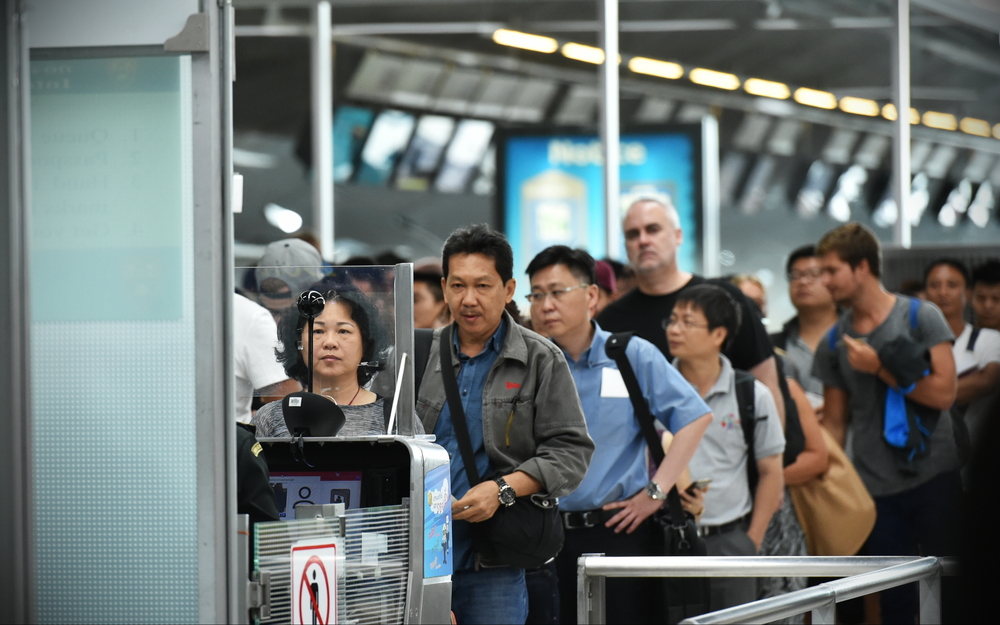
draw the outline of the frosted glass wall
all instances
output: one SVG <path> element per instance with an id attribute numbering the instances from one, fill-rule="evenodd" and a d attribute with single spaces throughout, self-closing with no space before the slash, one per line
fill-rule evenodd
<path id="1" fill-rule="evenodd" d="M 198 618 L 198 577 L 195 420 L 195 328 L 193 303 L 191 61 L 188 56 L 120 58 L 35 59 L 31 63 L 31 138 L 32 164 L 30 230 L 33 435 L 38 618 L 42 622 L 196 622 Z"/>

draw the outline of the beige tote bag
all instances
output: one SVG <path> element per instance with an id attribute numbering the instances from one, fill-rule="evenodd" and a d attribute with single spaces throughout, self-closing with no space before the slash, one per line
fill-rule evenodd
<path id="1" fill-rule="evenodd" d="M 824 474 L 804 484 L 788 486 L 798 518 L 805 533 L 808 553 L 815 556 L 849 556 L 857 554 L 874 527 L 876 516 L 875 503 L 855 469 L 843 450 L 824 427 L 820 427 L 829 452 L 829 468 Z"/>

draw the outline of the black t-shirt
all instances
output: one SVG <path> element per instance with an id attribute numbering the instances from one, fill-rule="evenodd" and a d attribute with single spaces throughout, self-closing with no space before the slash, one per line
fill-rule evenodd
<path id="1" fill-rule="evenodd" d="M 689 287 L 706 283 L 722 287 L 730 293 L 742 308 L 740 329 L 726 353 L 735 368 L 749 370 L 773 355 L 773 350 L 767 331 L 749 299 L 734 285 L 728 281 L 720 279 L 707 280 L 694 274 L 689 282 L 679 289 L 669 294 L 656 296 L 646 294 L 635 288 L 607 306 L 597 317 L 597 321 L 603 329 L 612 332 L 630 331 L 656 345 L 668 359 L 672 360 L 662 322 L 669 317 L 680 292 Z"/>

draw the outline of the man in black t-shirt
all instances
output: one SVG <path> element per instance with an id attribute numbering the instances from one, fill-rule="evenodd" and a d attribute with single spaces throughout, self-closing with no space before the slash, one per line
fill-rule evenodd
<path id="1" fill-rule="evenodd" d="M 666 205 L 655 199 L 639 199 L 630 206 L 622 223 L 628 257 L 636 275 L 637 287 L 607 306 L 597 318 L 601 327 L 612 332 L 631 331 L 656 345 L 668 359 L 672 359 L 666 339 L 663 323 L 668 318 L 681 291 L 688 287 L 708 282 L 724 288 L 740 305 L 743 323 L 726 353 L 735 368 L 746 370 L 771 390 L 783 422 L 784 409 L 772 344 L 758 314 L 753 311 L 753 305 L 739 289 L 728 281 L 719 279 L 707 280 L 703 277 L 682 271 L 677 267 L 676 253 L 684 238 L 676 210 L 669 201 Z"/>

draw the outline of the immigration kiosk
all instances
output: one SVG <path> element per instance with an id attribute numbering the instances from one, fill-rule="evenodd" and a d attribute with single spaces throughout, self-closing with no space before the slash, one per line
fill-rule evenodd
<path id="1" fill-rule="evenodd" d="M 248 581 L 244 598 L 248 623 L 442 623 L 450 621 L 452 559 L 450 472 L 448 453 L 421 430 L 414 412 L 413 322 L 412 264 L 374 267 L 261 267 L 237 270 L 237 283 L 265 296 L 257 298 L 275 313 L 285 349 L 295 346 L 305 362 L 314 348 L 319 359 L 325 354 L 319 343 L 309 346 L 310 335 L 320 342 L 335 322 L 318 316 L 345 292 L 352 301 L 364 300 L 367 312 L 350 311 L 351 301 L 340 309 L 351 314 L 365 350 L 359 366 L 364 387 L 379 397 L 382 405 L 338 406 L 318 373 L 312 374 L 315 387 L 264 406 L 257 411 L 258 439 L 270 469 L 270 481 L 281 521 L 257 523 L 250 532 L 248 517 L 242 517 L 239 532 L 246 542 Z M 286 278 L 292 288 L 321 278 L 321 288 L 313 289 L 312 310 L 303 298 L 282 309 L 280 298 L 269 298 L 273 278 Z M 310 330 L 309 316 L 314 316 L 316 327 Z"/>

